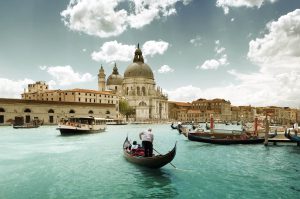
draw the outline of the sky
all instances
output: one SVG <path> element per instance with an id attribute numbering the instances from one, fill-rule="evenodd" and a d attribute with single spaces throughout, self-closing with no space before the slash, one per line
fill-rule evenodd
<path id="1" fill-rule="evenodd" d="M 0 0 L 0 98 L 21 98 L 21 94 L 30 82 L 46 81 L 52 89 L 70 89 L 74 88 L 97 89 L 97 74 L 102 64 L 107 77 L 111 74 L 115 61 L 121 75 L 133 60 L 134 51 L 139 42 L 146 62 L 153 70 L 156 83 L 167 94 L 170 101 L 190 102 L 199 98 L 211 99 L 220 98 L 230 101 L 232 105 L 279 106 L 300 108 L 300 0 L 50 0 Z"/>

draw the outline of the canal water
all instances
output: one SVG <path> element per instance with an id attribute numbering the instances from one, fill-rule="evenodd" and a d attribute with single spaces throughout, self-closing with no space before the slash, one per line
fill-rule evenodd
<path id="1" fill-rule="evenodd" d="M 108 126 L 107 131 L 102 133 L 78 136 L 61 137 L 55 126 L 45 126 L 35 129 L 14 129 L 10 127 L 0 127 L 0 199 L 31 199 L 98 198 L 188 198 L 283 198 L 300 198 L 300 148 L 295 145 L 281 145 L 265 147 L 261 144 L 257 145 L 240 145 L 222 146 L 188 141 L 184 136 L 178 134 L 176 130 L 171 130 L 170 125 L 147 125 Z M 176 169 L 169 164 L 159 170 L 151 170 L 134 165 L 126 161 L 122 155 L 122 145 L 127 134 L 131 140 L 138 140 L 138 133 L 151 126 L 155 135 L 154 148 L 161 153 L 165 153 L 172 149 L 177 140 L 177 154 L 172 163 L 178 168 Z"/>

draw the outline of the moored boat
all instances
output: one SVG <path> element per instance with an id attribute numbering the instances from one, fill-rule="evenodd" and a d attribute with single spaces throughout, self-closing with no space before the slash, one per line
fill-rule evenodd
<path id="1" fill-rule="evenodd" d="M 284 134 L 286 138 L 290 139 L 291 141 L 300 143 L 300 137 L 296 135 L 291 135 L 290 132 L 292 129 L 288 129 L 284 132 L 286 133 Z"/>
<path id="2" fill-rule="evenodd" d="M 60 131 L 61 135 L 69 135 L 86 134 L 102 132 L 106 130 L 106 121 L 104 118 L 86 117 L 73 117 L 66 120 L 65 120 L 61 123 L 59 125 L 57 129 L 58 130 Z"/>
<path id="3" fill-rule="evenodd" d="M 20 129 L 33 128 L 37 128 L 41 126 L 43 122 L 42 121 L 38 119 L 34 119 L 30 121 L 25 122 L 23 117 L 22 116 L 18 117 L 17 115 L 13 121 L 13 128 L 16 129 Z"/>
<path id="4" fill-rule="evenodd" d="M 221 135 L 223 136 L 202 136 L 198 134 L 188 133 L 188 139 L 192 141 L 202 142 L 206 143 L 219 144 L 225 145 L 234 144 L 255 144 L 262 143 L 264 142 L 264 138 L 254 137 L 246 137 L 246 135 L 234 136 L 233 135 L 229 136 Z"/>
<path id="5" fill-rule="evenodd" d="M 109 125 L 126 125 L 129 124 L 125 121 L 121 119 L 106 119 L 106 124 Z"/>
<path id="6" fill-rule="evenodd" d="M 126 138 L 123 145 L 123 153 L 126 160 L 132 163 L 136 164 L 140 166 L 149 167 L 147 168 L 155 169 L 160 168 L 171 162 L 174 158 L 176 154 L 176 143 L 172 150 L 166 154 L 162 155 L 155 155 L 151 157 L 135 156 L 128 150 L 128 147 L 131 145 L 128 139 L 128 137 L 126 137 Z"/>

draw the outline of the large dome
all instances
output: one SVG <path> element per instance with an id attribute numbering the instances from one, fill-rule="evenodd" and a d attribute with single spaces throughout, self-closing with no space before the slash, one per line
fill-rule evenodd
<path id="1" fill-rule="evenodd" d="M 143 60 L 142 52 L 139 48 L 139 44 L 137 49 L 136 49 L 134 58 L 132 63 L 128 66 L 124 73 L 124 78 L 130 78 L 134 77 L 134 78 L 138 77 L 145 78 L 154 79 L 154 77 L 153 73 L 151 69 L 148 65 L 144 63 L 144 58 Z"/>
<path id="2" fill-rule="evenodd" d="M 135 62 L 131 64 L 130 64 L 125 71 L 124 76 L 125 78 L 136 77 L 140 77 L 145 78 L 154 79 L 154 77 L 153 73 L 151 69 L 147 64 L 140 62 Z"/>
<path id="3" fill-rule="evenodd" d="M 117 70 L 116 63 L 113 69 L 113 73 L 108 77 L 107 81 L 107 85 L 122 85 L 123 81 L 123 77 L 118 73 L 118 68 Z"/>

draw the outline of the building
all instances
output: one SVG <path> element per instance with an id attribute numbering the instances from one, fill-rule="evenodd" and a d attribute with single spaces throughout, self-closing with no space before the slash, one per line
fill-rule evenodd
<path id="1" fill-rule="evenodd" d="M 91 116 L 105 118 L 115 118 L 118 113 L 116 109 L 115 104 L 94 103 L 90 103 L 58 101 L 45 101 L 35 100 L 13 99 L 8 99 L 0 98 L 0 125 L 10 125 L 14 121 L 15 117 L 23 117 L 25 122 L 26 123 L 30 123 L 33 119 L 37 119 L 41 120 L 45 124 L 57 124 L 62 118 L 75 117 L 82 117 Z"/>
<path id="2" fill-rule="evenodd" d="M 177 121 L 181 121 L 184 122 L 188 121 L 188 112 L 191 108 L 191 103 L 183 102 L 169 102 L 169 119 Z"/>
<path id="3" fill-rule="evenodd" d="M 168 100 L 167 96 L 163 93 L 161 88 L 157 87 L 155 81 L 153 73 L 149 65 L 144 63 L 144 59 L 141 51 L 138 44 L 138 46 L 134 54 L 133 63 L 129 64 L 125 71 L 123 76 L 119 74 L 118 69 L 116 65 L 114 66 L 112 74 L 108 77 L 106 81 L 106 85 L 103 85 L 103 82 L 105 82 L 105 75 L 102 66 L 98 74 L 99 80 L 99 90 L 103 89 L 103 86 L 105 86 L 107 91 L 109 90 L 116 94 L 120 97 L 124 98 L 128 101 L 129 105 L 135 109 L 136 117 L 135 119 L 138 121 L 153 120 L 168 120 Z"/>
<path id="4" fill-rule="evenodd" d="M 199 116 L 199 121 L 203 122 L 208 121 L 210 121 L 210 117 L 213 116 L 213 118 L 217 121 L 227 121 L 231 120 L 231 105 L 230 101 L 227 101 L 223 99 L 214 99 L 210 100 L 199 98 L 201 99 L 196 100 L 192 102 L 192 109 L 200 111 Z"/>

